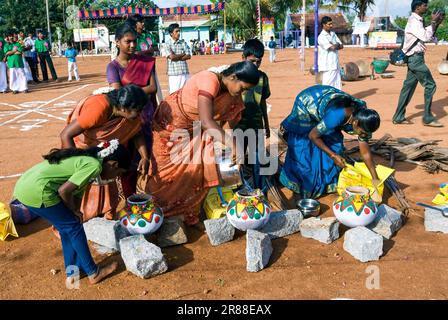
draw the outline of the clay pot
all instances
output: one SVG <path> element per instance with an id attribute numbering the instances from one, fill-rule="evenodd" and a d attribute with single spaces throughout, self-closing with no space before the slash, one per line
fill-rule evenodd
<path id="1" fill-rule="evenodd" d="M 363 60 L 359 60 L 355 62 L 359 69 L 359 76 L 364 77 L 364 76 L 368 76 L 371 74 L 370 65 L 369 63 Z"/>
<path id="2" fill-rule="evenodd" d="M 357 65 L 357 64 L 350 62 L 345 65 L 344 71 L 343 75 L 344 74 L 343 80 L 348 81 L 354 81 L 358 79 L 360 75 L 360 71 L 358 66 Z"/>
<path id="3" fill-rule="evenodd" d="M 251 192 L 243 191 L 237 191 L 227 207 L 226 215 L 230 223 L 236 228 L 242 231 L 245 231 L 249 229 L 258 229 L 264 226 L 270 218 L 271 208 L 260 189 L 257 189 Z"/>
<path id="4" fill-rule="evenodd" d="M 378 209 L 377 204 L 371 199 L 369 189 L 362 187 L 358 187 L 347 187 L 340 197 L 333 203 L 333 211 L 336 218 L 343 224 L 348 227 L 366 226 L 373 222 L 376 216 Z"/>
<path id="5" fill-rule="evenodd" d="M 440 74 L 444 75 L 448 75 L 448 60 L 443 60 L 438 66 L 438 70 Z"/>
<path id="6" fill-rule="evenodd" d="M 153 233 L 159 229 L 163 222 L 163 214 L 161 208 L 157 207 L 154 202 L 153 197 L 147 194 L 135 194 L 127 198 L 127 205 L 119 214 L 121 225 L 129 231 L 129 233 L 134 235 L 139 234 L 149 234 Z"/>

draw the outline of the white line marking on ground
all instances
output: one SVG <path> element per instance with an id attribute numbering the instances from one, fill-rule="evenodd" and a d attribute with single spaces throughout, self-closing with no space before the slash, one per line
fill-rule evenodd
<path id="1" fill-rule="evenodd" d="M 5 179 L 13 178 L 18 177 L 19 177 L 24 173 L 19 173 L 21 174 L 16 174 L 5 176 L 0 176 L 0 180 Z"/>

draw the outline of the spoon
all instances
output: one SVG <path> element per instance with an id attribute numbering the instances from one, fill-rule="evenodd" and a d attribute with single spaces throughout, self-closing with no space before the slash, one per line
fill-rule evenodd
<path id="1" fill-rule="evenodd" d="M 425 204 L 417 202 L 416 204 L 420 206 L 432 209 L 438 211 L 440 211 L 444 217 L 448 217 L 448 208 L 443 208 L 443 209 L 432 206 Z"/>

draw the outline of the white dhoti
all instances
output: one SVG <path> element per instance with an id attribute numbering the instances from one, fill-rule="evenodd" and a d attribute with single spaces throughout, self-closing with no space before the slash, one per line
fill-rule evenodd
<path id="1" fill-rule="evenodd" d="M 340 90 L 342 89 L 342 83 L 341 78 L 340 71 L 338 68 L 337 70 L 333 70 L 327 71 L 322 72 L 322 85 L 328 85 Z"/>
<path id="2" fill-rule="evenodd" d="M 80 76 L 79 78 L 77 63 L 75 62 L 68 61 L 68 81 L 71 81 L 72 79 L 72 70 L 74 74 L 76 80 L 80 80 Z"/>
<path id="3" fill-rule="evenodd" d="M 8 88 L 7 79 L 7 75 L 6 73 L 7 71 L 5 62 L 0 61 L 0 92 L 5 92 Z"/>
<path id="4" fill-rule="evenodd" d="M 184 75 L 174 76 L 169 76 L 169 90 L 170 94 L 171 94 L 182 88 L 187 80 L 191 77 L 190 76 L 189 74 L 182 74 Z"/>
<path id="5" fill-rule="evenodd" d="M 270 58 L 269 58 L 271 63 L 274 62 L 275 62 L 276 58 L 276 54 L 275 49 L 273 49 L 269 48 L 269 54 Z"/>
<path id="6" fill-rule="evenodd" d="M 31 71 L 28 63 L 25 58 L 26 57 L 21 57 L 23 58 L 24 68 L 25 73 L 27 81 L 33 81 L 33 79 Z"/>
<path id="7" fill-rule="evenodd" d="M 22 92 L 28 90 L 28 86 L 24 68 L 10 68 L 9 71 L 9 81 L 10 85 L 9 86 L 11 91 L 17 91 Z"/>

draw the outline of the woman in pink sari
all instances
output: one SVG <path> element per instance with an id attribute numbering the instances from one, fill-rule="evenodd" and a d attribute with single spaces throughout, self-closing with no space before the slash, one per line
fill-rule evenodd
<path id="1" fill-rule="evenodd" d="M 193 225 L 199 222 L 200 205 L 205 198 L 209 188 L 219 185 L 219 178 L 214 155 L 214 144 L 210 134 L 212 130 L 220 135 L 221 142 L 225 141 L 225 132 L 221 125 L 226 122 L 232 127 L 239 122 L 244 105 L 241 96 L 242 92 L 249 89 L 259 83 L 259 71 L 252 63 L 244 61 L 232 65 L 227 69 L 219 73 L 208 71 L 203 71 L 194 75 L 188 80 L 183 88 L 175 92 L 162 101 L 154 115 L 153 123 L 153 155 L 147 176 L 142 176 L 138 182 L 138 189 L 154 196 L 157 203 L 162 209 L 167 217 L 183 214 L 186 225 Z M 197 135 L 197 129 L 196 124 L 201 131 Z"/>
<path id="2" fill-rule="evenodd" d="M 116 43 L 118 50 L 118 55 L 116 59 L 109 63 L 107 67 L 107 79 L 111 88 L 118 89 L 129 84 L 133 84 L 141 87 L 148 96 L 148 102 L 140 115 L 142 124 L 142 131 L 144 135 L 148 152 L 151 154 L 152 144 L 152 131 L 151 127 L 152 119 L 157 103 L 156 97 L 157 89 L 155 74 L 155 58 L 145 55 L 137 54 L 137 34 L 134 28 L 128 23 L 124 23 L 117 28 L 115 36 Z M 122 184 L 124 195 L 127 197 L 136 192 L 137 170 L 132 170 L 122 177 Z M 139 163 L 138 154 L 131 145 L 131 154 L 137 158 L 133 160 L 134 167 Z"/>

